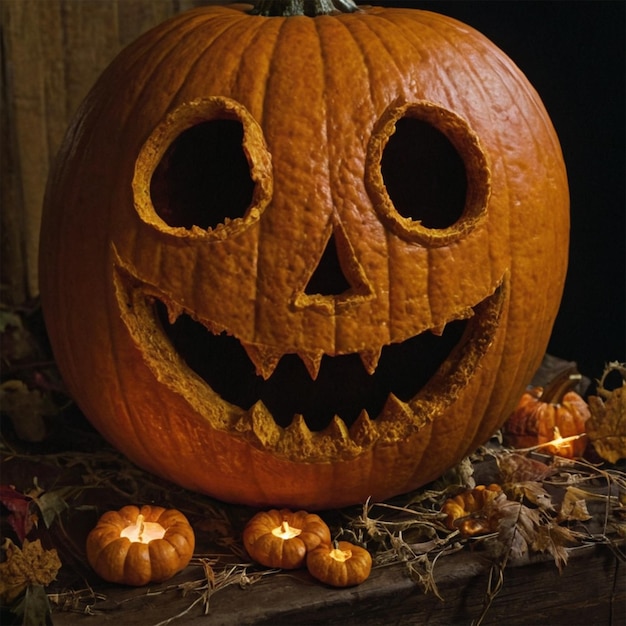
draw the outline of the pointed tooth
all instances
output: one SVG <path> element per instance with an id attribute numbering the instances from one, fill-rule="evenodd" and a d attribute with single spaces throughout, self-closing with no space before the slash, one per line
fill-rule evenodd
<path id="1" fill-rule="evenodd" d="M 248 356 L 254 365 L 258 375 L 262 376 L 264 380 L 267 380 L 273 373 L 282 355 L 281 352 L 267 347 L 249 344 L 242 344 Z"/>
<path id="2" fill-rule="evenodd" d="M 322 432 L 322 434 L 329 437 L 333 440 L 338 440 L 347 443 L 350 439 L 350 435 L 347 427 L 344 421 L 339 416 L 335 415 L 330 423 Z"/>
<path id="3" fill-rule="evenodd" d="M 282 454 L 290 458 L 298 458 L 309 457 L 314 453 L 315 449 L 313 438 L 313 434 L 308 427 L 302 415 L 296 414 L 293 418 L 292 422 L 288 427 L 284 429 L 284 434 L 279 442 L 278 451 Z"/>
<path id="4" fill-rule="evenodd" d="M 380 358 L 382 347 L 377 350 L 367 351 L 360 352 L 359 355 L 364 367 L 368 374 L 373 375 L 375 372 Z"/>
<path id="5" fill-rule="evenodd" d="M 378 432 L 375 423 L 370 418 L 366 410 L 362 410 L 359 416 L 350 428 L 349 432 L 352 439 L 356 445 L 363 447 L 369 447 L 378 437 Z"/>
<path id="6" fill-rule="evenodd" d="M 314 434 L 316 440 L 316 450 L 318 453 L 323 452 L 324 456 L 328 458 L 341 459 L 353 458 L 355 454 L 361 453 L 359 445 L 354 442 L 346 424 L 339 416 L 335 415 L 329 424 L 323 431 Z"/>
<path id="7" fill-rule="evenodd" d="M 442 336 L 446 326 L 446 323 L 444 323 L 438 326 L 430 328 L 431 333 L 437 336 Z"/>
<path id="8" fill-rule="evenodd" d="M 315 353 L 311 353 L 301 354 L 300 356 L 312 380 L 316 380 L 318 375 L 323 355 L 323 352 L 317 352 Z"/>
<path id="9" fill-rule="evenodd" d="M 178 304 L 173 302 L 169 302 L 166 307 L 167 309 L 168 321 L 170 325 L 173 325 L 182 314 L 183 312 L 183 307 Z"/>
<path id="10" fill-rule="evenodd" d="M 399 399 L 395 394 L 389 392 L 389 395 L 378 420 L 386 422 L 395 421 L 405 422 L 413 419 L 413 413 L 408 404 Z"/>
<path id="11" fill-rule="evenodd" d="M 248 412 L 250 425 L 255 436 L 264 447 L 274 446 L 281 436 L 281 429 L 275 421 L 269 409 L 260 400 L 254 404 Z"/>
<path id="12" fill-rule="evenodd" d="M 302 414 L 296 414 L 293 418 L 291 424 L 284 430 L 291 436 L 296 438 L 311 439 L 312 434 Z"/>
<path id="13" fill-rule="evenodd" d="M 408 403 L 404 402 L 392 393 L 390 393 L 379 417 L 379 422 L 389 424 L 394 423 L 398 424 L 398 428 L 402 428 L 411 425 L 420 428 L 425 425 L 428 420 L 427 416 L 421 414 L 417 414 Z"/>

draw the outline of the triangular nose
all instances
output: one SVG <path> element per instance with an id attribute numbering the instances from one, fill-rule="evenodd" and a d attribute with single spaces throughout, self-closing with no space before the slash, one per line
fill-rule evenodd
<path id="1" fill-rule="evenodd" d="M 323 253 L 315 270 L 311 276 L 304 290 L 304 294 L 311 295 L 337 296 L 349 290 L 352 286 L 342 269 L 337 249 L 337 243 L 333 234 L 329 239 Z"/>
<path id="2" fill-rule="evenodd" d="M 293 305 L 298 309 L 313 308 L 322 313 L 333 314 L 357 305 L 374 297 L 374 290 L 370 284 L 350 242 L 340 223 L 335 223 L 318 261 L 305 286 L 294 294 Z"/>

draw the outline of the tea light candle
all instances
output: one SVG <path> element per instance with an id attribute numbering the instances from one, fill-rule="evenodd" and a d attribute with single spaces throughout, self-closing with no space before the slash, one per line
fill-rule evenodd
<path id="1" fill-rule="evenodd" d="M 162 539 L 166 532 L 162 525 L 157 522 L 153 522 L 145 521 L 145 517 L 140 513 L 137 518 L 136 522 L 130 524 L 121 530 L 120 536 L 127 538 L 132 542 L 138 542 L 147 544 L 151 541 L 157 539 Z"/>
<path id="2" fill-rule="evenodd" d="M 188 564 L 192 556 L 195 545 L 194 532 L 185 516 L 178 510 L 146 505 L 140 508 L 135 506 L 126 506 L 119 510 L 105 513 L 88 536 L 86 546 L 87 558 L 94 571 L 107 581 L 137 586 L 144 585 L 150 582 L 161 582 L 170 578 Z"/>
<path id="3" fill-rule="evenodd" d="M 288 569 L 294 569 L 304 566 L 308 552 L 322 543 L 330 543 L 330 530 L 323 520 L 317 515 L 302 511 L 293 512 L 287 509 L 278 510 L 274 509 L 256 514 L 247 524 L 243 533 L 243 542 L 248 553 L 254 560 L 263 565 L 270 567 Z"/>

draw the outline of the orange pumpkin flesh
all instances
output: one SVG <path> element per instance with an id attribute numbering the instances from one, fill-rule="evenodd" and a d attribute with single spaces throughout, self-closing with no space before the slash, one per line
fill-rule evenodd
<path id="1" fill-rule="evenodd" d="M 192 557 L 195 544 L 195 537 L 192 529 L 184 515 L 178 511 L 156 506 L 145 505 L 140 508 L 133 506 L 126 506 L 118 511 L 111 511 L 104 514 L 89 534 L 86 545 L 87 559 L 93 569 L 106 581 L 136 586 L 140 586 L 153 582 L 164 582 L 186 567 Z M 138 520 L 147 526 L 157 526 L 164 531 L 161 537 L 145 542 L 130 538 L 125 533 L 126 528 L 138 525 Z"/>
<path id="2" fill-rule="evenodd" d="M 41 293 L 46 322 L 59 367 L 78 404 L 102 434 L 139 465 L 184 486 L 230 502 L 319 509 L 390 497 L 431 481 L 489 437 L 502 424 L 543 355 L 560 300 L 567 260 L 568 198 L 566 177 L 558 140 L 538 96 L 512 62 L 482 35 L 449 18 L 424 11 L 374 8 L 313 18 L 252 16 L 237 7 L 205 7 L 175 17 L 141 37 L 117 57 L 89 94 L 69 131 L 49 182 L 41 236 Z M 456 189 L 431 210 L 426 181 Z M 239 145 L 225 156 L 215 147 Z"/>

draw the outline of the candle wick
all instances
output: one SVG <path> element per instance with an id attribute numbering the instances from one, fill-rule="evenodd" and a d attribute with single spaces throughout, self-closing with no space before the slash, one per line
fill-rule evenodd
<path id="1" fill-rule="evenodd" d="M 137 523 L 139 527 L 138 534 L 138 539 L 141 543 L 142 541 L 143 533 L 145 528 L 144 521 L 144 516 L 141 514 L 139 514 L 137 519 Z"/>
<path id="2" fill-rule="evenodd" d="M 282 529 L 284 533 L 288 533 L 289 531 L 289 525 L 287 521 L 285 519 L 282 523 Z"/>

